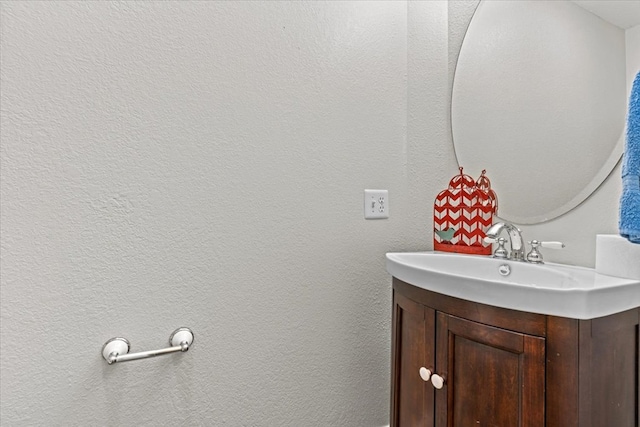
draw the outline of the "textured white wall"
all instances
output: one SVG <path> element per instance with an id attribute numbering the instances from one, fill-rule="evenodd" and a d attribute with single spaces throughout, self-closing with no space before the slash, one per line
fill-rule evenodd
<path id="1" fill-rule="evenodd" d="M 1 422 L 6 426 L 77 425 L 374 426 L 388 424 L 390 280 L 384 269 L 384 252 L 430 248 L 431 202 L 456 165 L 447 139 L 446 4 L 441 2 L 131 2 L 58 2 L 1 2 L 1 340 Z M 196 344 L 187 354 L 109 366 L 100 357 L 101 344 L 115 335 L 129 338 L 133 352 L 163 347 L 171 330 L 185 325 L 195 330 Z M 390 189 L 391 219 L 365 222 L 362 211 L 363 188 Z"/>
<path id="2" fill-rule="evenodd" d="M 631 93 L 632 84 L 637 73 L 640 72 L 640 25 L 636 25 L 636 26 L 629 28 L 625 31 L 625 37 L 627 53 L 627 83 L 628 93 Z"/>
<path id="3" fill-rule="evenodd" d="M 447 16 L 447 2 L 118 2 L 0 2 L 1 59 L 0 124 L 1 343 L 0 422 L 6 426 L 73 425 L 381 426 L 388 423 L 390 280 L 384 269 L 384 252 L 431 248 L 432 201 L 456 169 L 448 124 L 449 86 Z M 592 198 L 560 219 L 524 230 L 528 237 L 564 239 L 570 247 L 547 257 L 583 265 L 593 264 L 595 233 L 616 233 L 618 177 L 615 173 Z M 134 352 L 164 346 L 169 333 L 180 325 L 194 329 L 197 343 L 187 354 L 107 367 L 98 352 L 108 338 L 120 335 L 131 339 Z M 391 219 L 366 222 L 362 217 L 362 190 L 371 186 L 390 189 Z"/>

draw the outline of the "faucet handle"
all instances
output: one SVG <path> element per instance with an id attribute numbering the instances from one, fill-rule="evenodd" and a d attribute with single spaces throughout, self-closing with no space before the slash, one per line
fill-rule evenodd
<path id="1" fill-rule="evenodd" d="M 506 242 L 505 238 L 497 238 L 498 248 L 494 251 L 493 256 L 495 258 L 509 259 L 509 254 L 505 247 L 504 246 Z"/>
<path id="2" fill-rule="evenodd" d="M 565 244 L 563 242 L 555 241 L 548 241 L 546 242 L 538 242 L 540 247 L 554 249 L 561 249 L 565 248 Z"/>
<path id="3" fill-rule="evenodd" d="M 498 258 L 509 259 L 509 253 L 504 246 L 506 242 L 506 238 L 494 238 L 487 236 L 483 239 L 485 243 L 490 244 L 496 243 L 499 245 L 493 253 L 493 258 Z"/>
<path id="4" fill-rule="evenodd" d="M 538 247 L 548 248 L 553 249 L 561 249 L 565 247 L 564 243 L 557 241 L 552 241 L 544 242 L 533 240 L 528 242 L 531 246 L 531 251 L 527 255 L 526 260 L 531 263 L 542 264 L 543 260 L 542 254 L 538 251 Z"/>

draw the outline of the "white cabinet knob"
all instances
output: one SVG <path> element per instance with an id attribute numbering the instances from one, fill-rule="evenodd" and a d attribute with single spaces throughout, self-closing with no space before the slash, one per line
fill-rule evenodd
<path id="1" fill-rule="evenodd" d="M 436 389 L 441 389 L 444 385 L 445 381 L 444 378 L 436 374 L 432 374 L 434 375 L 431 375 L 431 381 L 433 385 Z"/>
<path id="2" fill-rule="evenodd" d="M 430 370 L 424 367 L 421 367 L 419 371 L 420 375 L 421 378 L 425 381 L 429 381 L 432 373 L 431 372 Z"/>

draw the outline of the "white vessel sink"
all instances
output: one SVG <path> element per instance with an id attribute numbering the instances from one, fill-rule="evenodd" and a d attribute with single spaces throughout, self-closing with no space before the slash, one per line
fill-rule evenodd
<path id="1" fill-rule="evenodd" d="M 640 306 L 640 280 L 626 279 L 596 273 L 595 269 L 549 263 L 540 265 L 488 257 L 437 252 L 416 252 L 412 253 L 387 253 L 386 269 L 391 275 L 407 283 L 432 291 L 467 300 L 500 307 L 542 314 L 581 319 L 591 319 L 616 313 Z M 510 270 L 509 275 L 502 275 L 499 270 Z"/>

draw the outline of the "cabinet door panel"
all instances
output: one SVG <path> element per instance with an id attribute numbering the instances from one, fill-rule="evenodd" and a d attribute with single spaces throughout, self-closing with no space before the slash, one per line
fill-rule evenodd
<path id="1" fill-rule="evenodd" d="M 422 379 L 420 375 L 420 368 L 424 367 L 433 371 L 435 358 L 434 346 L 435 342 L 435 311 L 395 293 L 394 298 L 392 350 L 392 379 L 391 425 L 398 427 L 433 427 L 434 417 L 434 398 L 433 387 Z"/>
<path id="2" fill-rule="evenodd" d="M 489 326 L 437 312 L 437 372 L 444 376 L 446 381 L 444 388 L 436 392 L 437 408 L 437 427 L 470 426 L 523 427 L 544 426 L 544 339 Z"/>

